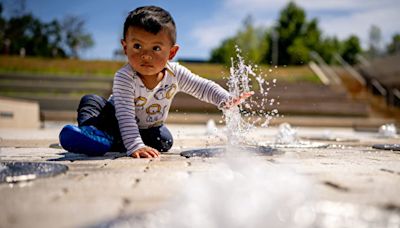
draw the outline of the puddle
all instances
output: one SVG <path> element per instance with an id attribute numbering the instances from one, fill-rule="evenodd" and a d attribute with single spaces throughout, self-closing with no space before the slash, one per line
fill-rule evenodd
<path id="1" fill-rule="evenodd" d="M 400 144 L 374 144 L 372 147 L 372 148 L 377 149 L 384 150 L 399 151 L 400 151 Z"/>
<path id="2" fill-rule="evenodd" d="M 260 142 L 257 143 L 258 146 L 269 146 L 273 148 L 326 148 L 330 145 L 327 144 L 315 142 L 308 141 L 304 140 L 300 140 L 300 138 L 296 129 L 292 127 L 289 123 L 283 123 L 279 125 L 278 132 L 275 137 L 275 141 L 274 142 L 270 141 L 266 141 Z"/>
<path id="3" fill-rule="evenodd" d="M 310 137 L 302 136 L 301 138 L 306 140 L 321 141 L 339 142 L 358 142 L 361 140 L 357 139 L 348 138 L 334 137 L 330 137 L 320 136 Z"/>
<path id="4" fill-rule="evenodd" d="M 245 152 L 250 152 L 262 155 L 272 156 L 273 154 L 277 154 L 278 152 L 277 150 L 271 147 L 267 146 L 237 146 L 233 147 L 221 147 L 205 148 L 190 150 L 184 151 L 180 153 L 180 155 L 187 158 L 194 157 L 215 157 L 227 155 L 230 153 Z"/>
<path id="5" fill-rule="evenodd" d="M 13 183 L 33 180 L 39 178 L 55 176 L 62 173 L 66 172 L 69 168 L 66 166 L 61 164 L 47 163 L 23 162 L 0 162 L 0 183 Z"/>
<path id="6" fill-rule="evenodd" d="M 266 142 L 260 143 L 257 145 L 262 146 L 269 146 L 273 148 L 279 149 L 280 148 L 325 148 L 329 147 L 329 144 L 319 143 L 308 141 L 304 141 L 300 140 L 292 143 L 282 143 Z"/>

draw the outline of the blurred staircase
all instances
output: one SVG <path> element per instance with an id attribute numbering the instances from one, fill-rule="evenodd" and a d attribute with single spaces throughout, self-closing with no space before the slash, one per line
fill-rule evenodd
<path id="1" fill-rule="evenodd" d="M 376 106 L 370 99 L 365 85 L 360 78 L 354 77 L 354 72 L 343 66 L 333 68 L 319 61 L 311 62 L 309 66 L 321 78 L 321 83 L 303 82 L 296 83 L 282 82 L 278 81 L 269 91 L 267 98 L 276 101 L 259 108 L 268 111 L 278 109 L 280 115 L 285 117 L 278 121 L 292 120 L 298 125 L 325 125 L 346 126 L 363 125 L 375 117 L 374 125 L 379 125 L 388 121 L 393 115 L 384 116 Z M 76 121 L 76 111 L 80 98 L 86 94 L 97 94 L 106 98 L 111 94 L 112 84 L 112 77 L 104 78 L 96 76 L 63 76 L 18 74 L 0 73 L 0 96 L 19 98 L 39 102 L 41 121 L 48 120 Z M 177 114 L 190 113 L 196 113 L 209 115 L 214 114 L 221 116 L 220 111 L 214 106 L 198 100 L 186 94 L 178 93 L 173 101 L 170 111 L 170 115 L 179 116 L 173 120 L 179 121 L 181 117 Z M 261 95 L 256 93 L 252 99 L 262 99 Z M 225 88 L 226 81 L 216 81 Z"/>

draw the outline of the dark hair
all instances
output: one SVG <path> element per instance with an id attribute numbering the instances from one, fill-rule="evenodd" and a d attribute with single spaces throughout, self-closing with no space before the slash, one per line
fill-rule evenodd
<path id="1" fill-rule="evenodd" d="M 128 28 L 132 26 L 141 28 L 148 32 L 156 34 L 164 28 L 169 33 L 172 43 L 175 44 L 176 40 L 176 28 L 175 23 L 172 17 L 169 12 L 159 7 L 155 6 L 142 6 L 144 7 L 139 7 L 134 10 L 130 12 L 126 19 L 124 24 L 123 39 L 126 40 L 126 35 Z"/>

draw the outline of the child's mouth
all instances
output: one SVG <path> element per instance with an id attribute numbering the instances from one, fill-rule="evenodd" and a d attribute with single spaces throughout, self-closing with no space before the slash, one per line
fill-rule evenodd
<path id="1" fill-rule="evenodd" d="M 147 67 L 148 68 L 153 67 L 153 65 L 145 63 L 146 64 L 141 64 L 142 67 Z"/>

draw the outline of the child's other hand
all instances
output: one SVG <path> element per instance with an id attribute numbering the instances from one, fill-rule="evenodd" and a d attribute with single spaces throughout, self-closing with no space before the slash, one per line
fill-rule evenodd
<path id="1" fill-rule="evenodd" d="M 225 104 L 224 108 L 228 109 L 232 107 L 236 106 L 242 103 L 246 99 L 251 96 L 255 94 L 254 93 L 253 91 L 249 91 L 251 92 L 246 92 L 242 93 L 239 97 L 234 98 Z"/>
<path id="2" fill-rule="evenodd" d="M 160 153 L 156 149 L 149 147 L 146 146 L 146 147 L 141 148 L 137 150 L 133 153 L 130 155 L 134 158 L 156 158 L 160 156 Z"/>

